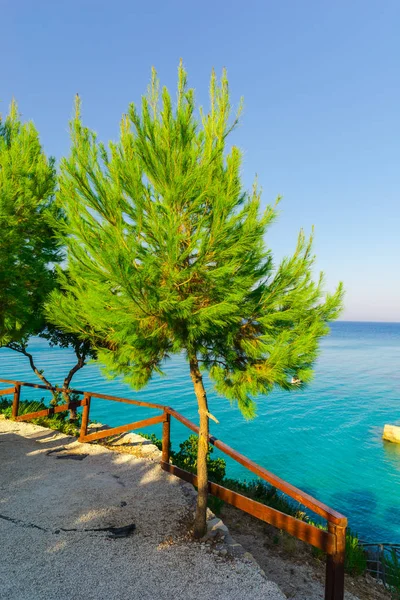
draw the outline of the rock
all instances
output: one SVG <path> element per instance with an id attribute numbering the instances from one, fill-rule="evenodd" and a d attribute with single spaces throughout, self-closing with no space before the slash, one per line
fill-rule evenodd
<path id="1" fill-rule="evenodd" d="M 109 429 L 109 426 L 101 423 L 99 422 L 91 422 L 92 423 L 89 423 L 87 428 L 88 430 L 88 434 L 89 432 L 93 433 Z"/>
<path id="2" fill-rule="evenodd" d="M 239 558 L 237 557 L 242 557 L 245 553 L 244 549 L 243 548 L 240 544 L 236 543 L 234 543 L 229 546 L 229 553 L 233 556 Z"/>
<path id="3" fill-rule="evenodd" d="M 400 427 L 392 425 L 387 424 L 384 426 L 383 437 L 384 440 L 400 444 Z"/>
<path id="4" fill-rule="evenodd" d="M 146 439 L 135 433 L 126 433 L 114 437 L 107 440 L 108 446 L 129 450 L 138 457 L 148 457 L 159 456 L 160 452 L 156 446 L 151 441 Z"/>
<path id="5" fill-rule="evenodd" d="M 217 517 L 215 517 L 207 521 L 207 530 L 210 531 L 214 529 L 219 526 L 222 526 L 223 524 L 222 520 Z"/>
<path id="6" fill-rule="evenodd" d="M 254 556 L 249 552 L 245 552 L 243 555 L 243 558 L 251 562 L 256 563 Z"/>
<path id="7" fill-rule="evenodd" d="M 204 540 L 208 540 L 216 538 L 224 538 L 228 532 L 228 528 L 224 524 L 217 516 L 207 521 L 207 532 L 202 539 Z"/>
<path id="8" fill-rule="evenodd" d="M 206 519 L 209 520 L 213 519 L 215 516 L 213 512 L 207 507 L 206 515 Z"/>

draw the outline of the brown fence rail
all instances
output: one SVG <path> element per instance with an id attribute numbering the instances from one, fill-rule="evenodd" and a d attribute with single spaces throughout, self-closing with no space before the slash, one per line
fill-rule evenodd
<path id="1" fill-rule="evenodd" d="M 12 417 L 19 421 L 28 420 L 76 408 L 83 407 L 81 427 L 79 441 L 84 442 L 96 441 L 128 431 L 149 426 L 162 422 L 162 454 L 161 465 L 162 469 L 197 486 L 197 477 L 193 474 L 183 470 L 170 462 L 170 434 L 171 416 L 198 435 L 199 427 L 173 409 L 167 406 L 96 393 L 65 389 L 11 380 L 0 379 L 0 382 L 13 385 L 0 391 L 0 396 L 13 394 Z M 282 530 L 301 540 L 322 550 L 327 554 L 326 567 L 325 600 L 344 600 L 344 563 L 347 520 L 344 516 L 273 474 L 211 435 L 208 441 L 217 448 L 256 475 L 322 517 L 327 521 L 327 531 L 272 508 L 215 483 L 209 481 L 209 493 L 253 516 Z M 88 427 L 91 402 L 93 398 L 113 401 L 152 408 L 161 411 L 160 415 L 136 422 L 88 434 Z M 22 386 L 83 396 L 82 401 L 75 401 L 29 414 L 19 415 L 19 405 Z"/>

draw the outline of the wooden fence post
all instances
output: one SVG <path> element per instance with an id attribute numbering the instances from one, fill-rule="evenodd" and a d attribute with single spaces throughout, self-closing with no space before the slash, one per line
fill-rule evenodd
<path id="1" fill-rule="evenodd" d="M 346 533 L 346 527 L 341 526 L 328 522 L 328 532 L 334 534 L 336 539 L 336 552 L 331 555 L 327 555 L 326 566 L 325 596 L 325 600 L 344 600 L 344 567 L 345 555 Z"/>
<path id="2" fill-rule="evenodd" d="M 20 397 L 20 388 L 21 388 L 20 384 L 16 384 L 15 386 L 13 399 L 12 410 L 12 418 L 17 418 L 18 416 Z"/>
<path id="3" fill-rule="evenodd" d="M 87 435 L 87 431 L 89 420 L 90 405 L 91 397 L 88 393 L 84 393 L 84 401 L 85 403 L 83 407 L 81 426 L 80 433 L 79 441 L 82 442 L 84 441 L 84 437 Z"/>
<path id="4" fill-rule="evenodd" d="M 162 433 L 162 461 L 168 463 L 170 459 L 170 414 L 165 411 L 164 413 L 164 417 Z"/>

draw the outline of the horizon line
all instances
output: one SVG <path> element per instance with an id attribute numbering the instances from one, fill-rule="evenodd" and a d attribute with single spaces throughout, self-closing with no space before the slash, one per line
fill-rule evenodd
<path id="1" fill-rule="evenodd" d="M 338 320 L 330 322 L 331 323 L 339 322 L 342 323 L 361 323 L 382 324 L 399 324 L 400 326 L 400 321 L 389 321 L 379 320 L 371 320 L 363 319 L 365 320 L 344 319 L 338 319 Z"/>

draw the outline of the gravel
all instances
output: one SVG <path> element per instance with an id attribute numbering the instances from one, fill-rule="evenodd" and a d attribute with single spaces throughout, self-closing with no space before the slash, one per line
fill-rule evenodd
<path id="1" fill-rule="evenodd" d="M 224 550 L 215 550 L 212 545 L 192 541 L 185 535 L 191 503 L 186 484 L 161 470 L 157 458 L 138 458 L 127 453 L 117 453 L 97 445 L 76 443 L 75 439 L 32 424 L 0 420 L 0 528 L 1 550 L 0 573 L 0 596 L 2 600 L 129 600 L 194 600 L 199 598 L 228 600 L 280 600 L 286 598 L 275 583 L 268 581 L 259 566 L 252 559 L 230 557 Z"/>

